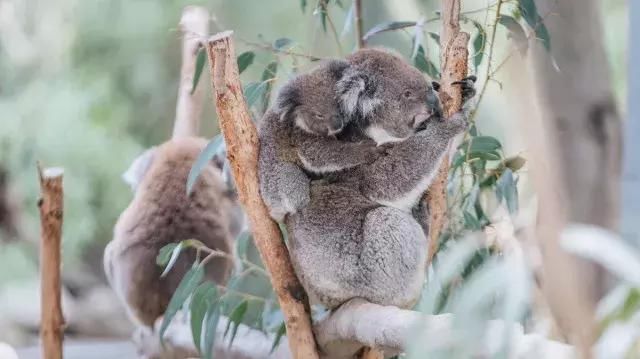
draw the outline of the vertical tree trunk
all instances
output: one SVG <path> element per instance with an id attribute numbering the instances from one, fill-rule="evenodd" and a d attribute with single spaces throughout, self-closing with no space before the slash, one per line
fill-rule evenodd
<path id="1" fill-rule="evenodd" d="M 38 203 L 41 220 L 40 276 L 41 284 L 41 315 L 40 334 L 42 342 L 42 354 L 44 359 L 61 359 L 64 327 L 64 320 L 61 307 L 61 238 L 63 214 L 63 188 L 62 184 L 63 172 L 61 168 L 50 168 L 42 170 L 38 165 L 38 170 L 41 189 L 41 197 Z"/>
<path id="2" fill-rule="evenodd" d="M 462 101 L 461 87 L 450 85 L 454 82 L 462 80 L 467 74 L 467 62 L 468 54 L 467 45 L 470 37 L 468 33 L 461 32 L 459 23 L 460 9 L 460 0 L 442 0 L 442 23 L 440 56 L 441 60 L 441 82 L 440 97 L 445 117 L 449 117 L 461 109 Z M 438 172 L 426 196 L 430 215 L 429 226 L 429 236 L 428 263 L 432 260 L 439 245 L 439 237 L 446 220 L 447 201 L 446 196 L 446 189 L 449 166 L 448 156 L 445 156 Z"/>
<path id="3" fill-rule="evenodd" d="M 295 274 L 287 249 L 278 226 L 270 217 L 259 192 L 257 168 L 259 147 L 257 131 L 248 111 L 239 77 L 231 30 L 212 36 L 207 43 L 207 53 L 219 122 L 225 141 L 227 152 L 240 200 L 249 218 L 254 240 L 267 270 L 284 315 L 289 343 L 294 358 L 307 359 L 318 358 L 315 340 L 312 332 L 308 299 L 305 291 Z"/>
<path id="4" fill-rule="evenodd" d="M 554 150 L 550 153 L 559 154 L 560 190 L 565 196 L 568 221 L 593 224 L 617 231 L 619 223 L 619 194 L 621 174 L 621 124 L 612 94 L 607 60 L 602 41 L 602 30 L 598 2 L 593 0 L 571 1 L 537 0 L 540 15 L 551 14 L 544 19 L 550 33 L 551 43 L 551 54 L 537 45 L 534 60 L 538 83 L 537 87 L 541 105 L 546 133 Z M 587 297 L 593 306 L 605 292 L 604 272 L 594 265 L 584 263 L 582 273 L 589 284 Z"/>
<path id="5" fill-rule="evenodd" d="M 640 151 L 640 116 L 640 81 L 640 67 L 636 64 L 640 63 L 640 1 L 628 1 L 629 13 L 629 44 L 628 77 L 629 81 L 627 101 L 628 105 L 628 117 L 625 132 L 626 136 L 624 144 L 623 198 L 622 209 L 622 232 L 624 237 L 632 242 L 636 247 L 640 246 L 640 229 L 636 221 L 640 216 L 640 159 L 638 155 Z"/>

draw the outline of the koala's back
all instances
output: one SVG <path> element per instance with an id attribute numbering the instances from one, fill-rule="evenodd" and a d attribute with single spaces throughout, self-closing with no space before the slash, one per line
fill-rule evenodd
<path id="1" fill-rule="evenodd" d="M 125 293 L 126 300 L 136 312 L 132 315 L 147 325 L 152 325 L 154 320 L 162 314 L 178 284 L 196 258 L 195 250 L 185 250 L 166 277 L 160 278 L 162 268 L 155 263 L 159 249 L 168 244 L 188 239 L 196 239 L 211 247 L 231 254 L 232 244 L 230 229 L 232 204 L 226 192 L 226 187 L 219 171 L 212 165 L 207 166 L 202 172 L 190 195 L 186 195 L 186 182 L 191 167 L 200 152 L 206 146 L 206 140 L 198 138 L 186 138 L 167 142 L 159 147 L 154 159 L 131 204 L 122 214 L 116 226 L 114 242 L 120 244 L 106 249 L 112 252 L 107 254 L 120 259 L 109 263 L 117 263 L 112 270 L 124 272 L 124 277 L 130 276 L 131 281 L 118 292 Z M 226 281 L 232 268 L 232 261 L 225 258 L 216 258 L 207 265 L 206 272 L 209 278 L 219 283 Z"/>
<path id="2" fill-rule="evenodd" d="M 289 233 L 290 250 L 296 271 L 311 298 L 333 309 L 351 298 L 360 297 L 374 303 L 404 307 L 411 307 L 419 297 L 424 278 L 426 238 L 420 226 L 410 215 L 396 209 L 382 206 L 362 196 L 356 182 L 350 181 L 335 183 L 326 183 L 322 181 L 313 181 L 309 205 L 297 213 L 288 217 L 286 222 Z"/>

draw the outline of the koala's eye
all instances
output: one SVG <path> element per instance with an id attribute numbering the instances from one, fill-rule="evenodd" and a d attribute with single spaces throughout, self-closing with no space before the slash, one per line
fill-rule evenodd
<path id="1" fill-rule="evenodd" d="M 314 117 L 318 120 L 322 120 L 326 117 L 323 114 L 319 113 L 314 113 Z"/>
<path id="2" fill-rule="evenodd" d="M 405 90 L 405 92 L 403 94 L 404 97 L 408 99 L 413 97 L 413 92 L 410 90 Z"/>

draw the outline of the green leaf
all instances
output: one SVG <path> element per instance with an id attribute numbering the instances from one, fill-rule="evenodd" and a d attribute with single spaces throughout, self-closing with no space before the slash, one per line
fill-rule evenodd
<path id="1" fill-rule="evenodd" d="M 210 162 L 216 154 L 218 154 L 222 144 L 224 143 L 223 138 L 221 134 L 214 137 L 201 152 L 194 163 L 191 168 L 188 176 L 186 185 L 187 195 L 190 195 L 197 180 L 199 176 L 202 171 Z"/>
<path id="2" fill-rule="evenodd" d="M 242 258 L 246 258 L 250 239 L 252 238 L 251 236 L 251 232 L 249 231 L 245 231 L 241 233 L 237 236 L 236 243 L 236 252 L 238 257 Z"/>
<path id="3" fill-rule="evenodd" d="M 461 166 L 465 161 L 465 157 L 460 151 L 456 151 L 454 155 L 453 159 L 451 163 L 451 168 L 452 170 L 457 168 Z"/>
<path id="4" fill-rule="evenodd" d="M 306 12 L 307 1 L 305 0 L 300 0 L 300 4 L 301 10 L 303 13 Z"/>
<path id="5" fill-rule="evenodd" d="M 548 31 L 541 17 L 538 13 L 534 0 L 519 0 L 519 4 L 518 9 L 520 13 L 527 23 L 535 32 L 538 39 L 542 41 L 547 51 L 550 51 L 550 39 Z"/>
<path id="6" fill-rule="evenodd" d="M 477 230 L 481 229 L 481 225 L 479 221 L 476 219 L 474 215 L 464 210 L 463 215 L 465 228 L 471 230 Z"/>
<path id="7" fill-rule="evenodd" d="M 470 158 L 468 159 L 478 158 L 482 159 L 486 161 L 496 160 L 500 160 L 502 158 L 500 154 L 496 151 L 482 152 L 477 152 L 473 151 L 475 152 L 470 152 L 468 156 Z"/>
<path id="8" fill-rule="evenodd" d="M 204 282 L 194 291 L 190 305 L 190 322 L 193 340 L 196 348 L 201 352 L 201 347 L 202 327 L 208 307 L 208 303 L 218 300 L 218 294 L 216 286 L 209 282 Z"/>
<path id="9" fill-rule="evenodd" d="M 432 32 L 428 32 L 428 35 L 435 41 L 439 48 L 440 44 L 440 38 L 439 34 Z"/>
<path id="10" fill-rule="evenodd" d="M 432 79 L 436 79 L 440 77 L 439 71 L 433 63 L 426 57 L 424 49 L 421 45 L 419 45 L 417 53 L 414 59 L 414 66 L 423 72 L 429 75 Z"/>
<path id="11" fill-rule="evenodd" d="M 176 262 L 184 246 L 183 242 L 180 242 L 174 247 L 167 265 L 166 266 L 163 272 L 162 272 L 160 276 L 161 278 L 165 277 L 174 265 Z"/>
<path id="12" fill-rule="evenodd" d="M 253 62 L 255 58 L 255 53 L 251 51 L 246 51 L 241 54 L 237 57 L 237 61 L 238 69 L 240 74 L 248 68 Z"/>
<path id="13" fill-rule="evenodd" d="M 390 22 L 386 22 L 378 24 L 373 27 L 363 36 L 363 40 L 366 41 L 370 38 L 375 35 L 383 32 L 396 30 L 414 26 L 418 23 L 414 21 L 392 21 Z"/>
<path id="14" fill-rule="evenodd" d="M 275 349 L 276 349 L 280 342 L 282 337 L 286 334 L 286 326 L 284 322 L 282 322 L 277 331 L 276 336 L 272 345 L 270 353 L 273 353 Z"/>
<path id="15" fill-rule="evenodd" d="M 525 55 L 528 47 L 527 38 L 525 33 L 522 27 L 519 22 L 512 17 L 507 15 L 500 15 L 499 22 L 502 25 L 509 31 L 509 36 L 516 44 L 520 52 L 523 56 Z"/>
<path id="16" fill-rule="evenodd" d="M 314 15 L 319 15 L 320 17 L 321 24 L 324 32 L 326 33 L 327 29 L 326 25 L 327 13 L 327 8 L 328 0 L 319 0 L 316 7 L 314 11 Z"/>
<path id="17" fill-rule="evenodd" d="M 267 83 L 265 82 L 255 83 L 257 82 L 250 82 L 245 86 L 243 91 L 247 104 L 249 108 L 253 107 L 256 103 L 263 95 L 267 87 Z"/>
<path id="18" fill-rule="evenodd" d="M 517 185 L 514 179 L 512 169 L 507 168 L 502 174 L 496 183 L 496 194 L 499 200 L 505 199 L 506 204 L 508 209 L 510 213 L 515 213 L 518 208 L 518 204 Z"/>
<path id="19" fill-rule="evenodd" d="M 262 112 L 265 112 L 268 107 L 269 103 L 270 96 L 274 81 L 272 80 L 276 77 L 278 66 L 278 61 L 274 61 L 269 63 L 263 72 L 262 76 L 262 80 L 266 85 L 265 90 L 262 95 Z"/>
<path id="20" fill-rule="evenodd" d="M 169 261 L 173 252 L 174 248 L 175 248 L 179 245 L 176 243 L 170 243 L 161 248 L 156 259 L 156 264 L 160 266 L 165 266 Z"/>
<path id="21" fill-rule="evenodd" d="M 484 55 L 484 51 L 486 44 L 487 36 L 485 31 L 480 23 L 474 21 L 473 23 L 477 30 L 475 37 L 474 35 L 473 46 L 474 52 L 473 59 L 474 67 L 476 72 L 483 59 Z"/>
<path id="22" fill-rule="evenodd" d="M 196 265 L 191 268 L 184 276 L 173 295 L 166 309 L 160 329 L 159 334 L 161 341 L 163 340 L 163 336 L 168 326 L 173 318 L 188 298 L 198 286 L 204 276 L 204 267 L 200 265 Z"/>
<path id="23" fill-rule="evenodd" d="M 216 331 L 219 321 L 221 313 L 221 302 L 218 300 L 210 302 L 210 303 L 205 316 L 204 336 L 201 351 L 205 359 L 212 359 L 213 357 L 215 340 L 216 338 Z"/>
<path id="24" fill-rule="evenodd" d="M 469 153 L 480 152 L 488 152 L 495 151 L 501 148 L 501 144 L 496 138 L 489 136 L 478 136 L 471 139 L 471 144 L 469 148 Z M 463 148 L 466 148 L 467 146 L 465 143 Z"/>
<path id="25" fill-rule="evenodd" d="M 526 159 L 520 156 L 513 156 L 515 157 L 510 157 L 504 160 L 504 166 L 511 169 L 511 170 L 515 172 L 519 170 L 525 165 L 526 161 Z"/>
<path id="26" fill-rule="evenodd" d="M 193 79 L 192 88 L 190 93 L 193 94 L 195 91 L 202 73 L 203 71 L 204 66 L 206 58 L 204 48 L 201 47 L 198 51 L 196 61 L 196 66 L 194 75 Z"/>
<path id="27" fill-rule="evenodd" d="M 241 303 L 236 306 L 229 316 L 229 320 L 226 327 L 224 336 L 226 336 L 232 324 L 233 326 L 231 337 L 229 344 L 231 346 L 236 336 L 239 325 L 241 324 L 245 314 L 246 314 L 248 307 L 248 301 L 244 299 Z"/>
<path id="28" fill-rule="evenodd" d="M 290 47 L 294 42 L 291 39 L 287 38 L 279 38 L 274 41 L 273 46 L 275 49 L 280 50 Z"/>

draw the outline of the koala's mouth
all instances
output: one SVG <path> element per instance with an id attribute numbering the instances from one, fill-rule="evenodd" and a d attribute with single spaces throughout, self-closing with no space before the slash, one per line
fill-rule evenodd
<path id="1" fill-rule="evenodd" d="M 418 132 L 422 131 L 426 129 L 427 125 L 430 121 L 436 120 L 441 117 L 441 116 L 440 112 L 436 111 L 427 115 L 416 115 L 414 118 L 414 132 Z"/>

